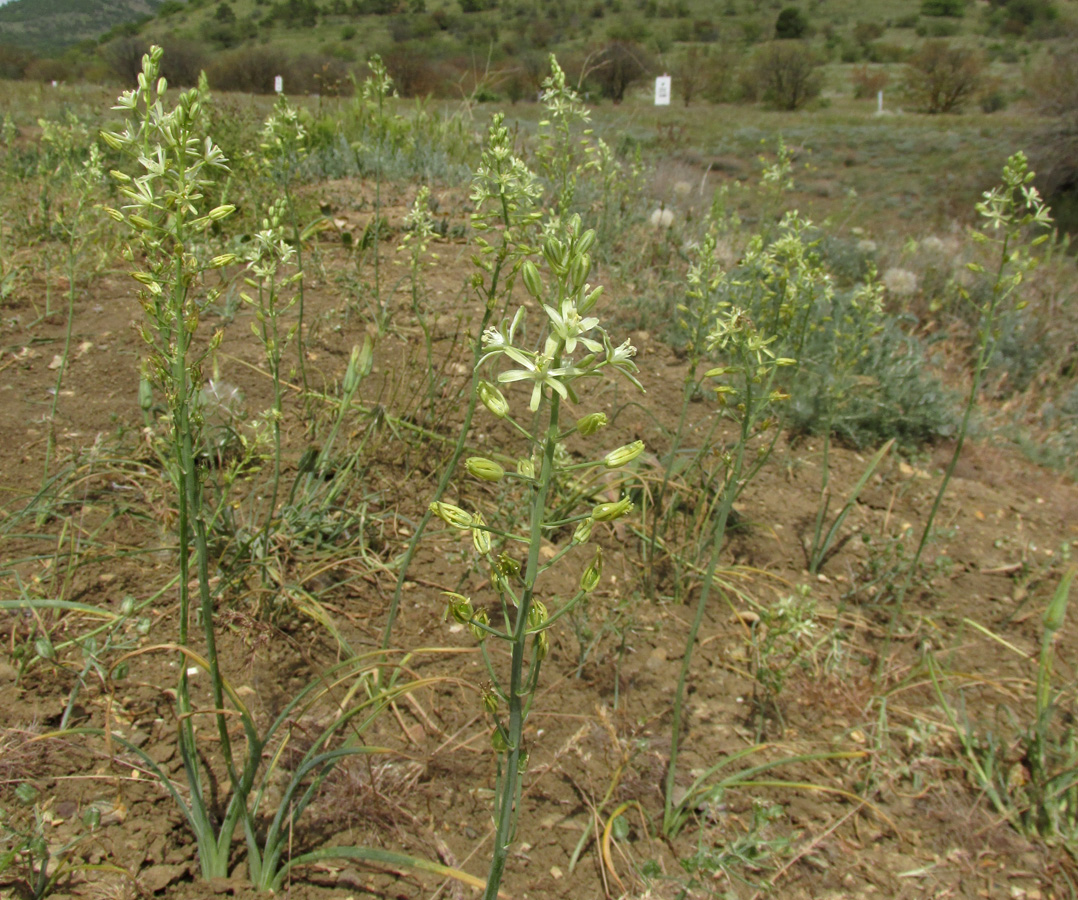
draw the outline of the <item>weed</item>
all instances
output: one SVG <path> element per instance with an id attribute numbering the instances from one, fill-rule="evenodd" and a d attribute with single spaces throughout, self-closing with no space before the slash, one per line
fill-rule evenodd
<path id="1" fill-rule="evenodd" d="M 1036 659 L 1035 700 L 1023 713 L 1005 707 L 1001 723 L 1011 734 L 980 730 L 945 698 L 940 674 L 931 658 L 929 671 L 936 694 L 948 720 L 958 736 L 971 777 L 986 794 L 996 811 L 1024 835 L 1060 841 L 1072 854 L 1078 849 L 1078 741 L 1068 692 L 1055 687 L 1055 651 L 1069 601 L 1070 590 L 1076 571 L 1073 567 L 1065 571 L 1043 615 L 1040 651 Z M 1014 649 L 1007 641 L 988 632 L 1003 647 Z"/>

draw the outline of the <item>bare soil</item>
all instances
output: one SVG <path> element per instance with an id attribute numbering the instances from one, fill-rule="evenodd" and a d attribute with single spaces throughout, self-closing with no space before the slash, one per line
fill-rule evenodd
<path id="1" fill-rule="evenodd" d="M 744 495 L 722 565 L 731 588 L 715 599 L 695 650 L 681 772 L 684 780 L 764 738 L 766 745 L 739 766 L 801 754 L 846 751 L 846 758 L 799 764 L 770 773 L 806 786 L 732 788 L 671 843 L 658 837 L 670 733 L 670 708 L 692 609 L 684 603 L 636 601 L 641 574 L 637 538 L 628 526 L 604 531 L 605 579 L 591 601 L 590 622 L 599 639 L 584 660 L 570 624 L 554 630 L 527 736 L 530 752 L 519 829 L 503 889 L 512 898 L 753 896 L 768 878 L 782 898 L 940 897 L 1043 898 L 1074 896 L 1078 870 L 1064 849 L 1024 838 L 999 817 L 965 773 L 959 744 L 927 674 L 934 659 L 953 703 L 962 687 L 962 715 L 1007 739 L 1009 712 L 1028 722 L 1042 614 L 1061 572 L 1061 546 L 1078 542 L 1078 487 L 1002 449 L 968 444 L 944 503 L 931 582 L 914 592 L 890 640 L 892 610 L 862 586 L 873 548 L 902 533 L 918 536 L 952 448 L 940 445 L 914 460 L 890 455 L 860 497 L 842 532 L 848 537 L 819 576 L 808 576 L 803 545 L 818 504 L 821 440 L 790 436 Z M 125 596 L 155 599 L 143 648 L 176 640 L 177 608 L 168 480 L 154 465 L 136 396 L 143 346 L 132 325 L 139 313 L 132 282 L 119 269 L 77 286 L 71 359 L 60 390 L 52 472 L 67 472 L 63 500 L 6 537 L 1 600 L 31 593 L 117 611 Z M 464 565 L 466 547 L 441 527 L 431 529 L 411 570 L 393 645 L 415 651 L 404 663 L 410 674 L 435 680 L 395 703 L 366 737 L 393 752 L 343 762 L 293 832 L 294 851 L 343 844 L 385 847 L 486 876 L 496 762 L 480 697 L 483 665 L 468 630 L 445 623 L 443 589 L 482 593 L 482 579 Z M 0 805 L 23 824 L 30 815 L 13 794 L 22 781 L 37 787 L 51 848 L 76 839 L 52 896 L 86 898 L 249 896 L 240 845 L 233 879 L 208 885 L 199 879 L 193 839 L 174 802 L 137 758 L 95 736 L 55 735 L 84 659 L 76 646 L 61 651 L 56 664 L 16 656 L 46 621 L 57 646 L 98 624 L 84 613 L 0 611 Z M 311 554 L 286 554 L 279 585 L 315 592 L 341 640 L 358 652 L 377 648 L 396 577 L 392 568 L 431 495 L 460 414 L 459 394 L 468 378 L 468 339 L 480 315 L 467 289 L 471 254 L 464 242 L 441 240 L 423 301 L 441 368 L 433 416 L 418 415 L 424 345 L 392 237 L 381 255 L 389 323 L 362 391 L 364 405 L 403 419 L 379 428 L 350 503 L 368 503 L 373 528 L 324 567 Z M 3 310 L 0 336 L 0 484 L 9 520 L 33 497 L 42 481 L 50 402 L 66 325 L 62 312 L 34 321 L 46 286 L 39 279 Z M 217 608 L 222 668 L 260 718 L 267 721 L 344 652 L 330 630 L 285 602 L 263 616 L 270 590 L 247 582 Z M 73 705 L 69 726 L 116 729 L 182 782 L 172 695 L 178 674 L 176 653 L 160 650 L 130 657 L 128 677 L 108 686 L 91 673 Z M 369 317 L 361 301 L 347 316 L 354 263 L 336 231 L 324 234 L 307 281 L 308 384 L 318 392 L 338 382 Z M 820 612 L 815 641 L 772 708 L 760 709 L 752 677 L 751 610 L 739 590 L 765 604 L 809 583 Z M 648 414 L 622 388 L 592 400 L 614 419 L 603 446 L 639 438 L 660 455 L 680 404 L 685 363 L 648 333 L 634 332 Z M 281 892 L 300 898 L 471 896 L 473 889 L 424 874 L 343 862 L 297 870 Z M 270 382 L 250 331 L 251 311 L 241 307 L 230 321 L 206 315 L 203 328 L 224 327 L 217 377 L 240 388 L 252 415 L 269 406 Z M 755 809 L 781 808 L 738 862 L 689 888 L 680 859 L 745 847 Z M 345 229 L 359 231 L 373 213 L 353 184 L 321 187 Z M 289 390 L 286 436 L 289 481 L 306 446 L 300 392 Z M 845 499 L 872 453 L 834 449 L 833 492 Z M 1056 648 L 1059 682 L 1071 685 L 1078 634 L 1072 615 Z M 473 443 L 480 449 L 504 448 L 512 439 L 480 414 Z M 496 492 L 472 485 L 461 473 L 459 495 L 496 505 Z M 411 194 L 403 189 L 390 203 L 389 220 L 399 227 Z M 398 440 L 408 424 L 425 427 L 443 439 Z M 617 335 L 618 285 L 609 285 L 606 311 Z M 8 870 L 0 894 L 20 896 L 19 871 Z M 715 413 L 706 400 L 692 406 L 697 424 Z M 92 833 L 81 820 L 92 804 L 102 816 Z M 547 583 L 552 596 L 572 588 L 567 575 Z M 206 719 L 204 748 L 211 759 L 217 740 Z M 1006 745 L 1001 755 L 1021 775 L 1022 760 Z M 587 827 L 591 829 L 574 867 L 570 860 Z M 616 809 L 629 830 L 609 824 Z M 369 256 L 358 280 L 372 279 Z M 52 284 L 54 304 L 67 285 Z"/>

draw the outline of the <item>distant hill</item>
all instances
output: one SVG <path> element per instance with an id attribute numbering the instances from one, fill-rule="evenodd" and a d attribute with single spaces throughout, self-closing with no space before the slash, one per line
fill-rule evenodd
<path id="1" fill-rule="evenodd" d="M 40 51 L 58 50 L 87 39 L 95 39 L 118 25 L 137 22 L 153 15 L 163 0 L 12 0 L 0 7 L 0 43 L 13 44 Z"/>

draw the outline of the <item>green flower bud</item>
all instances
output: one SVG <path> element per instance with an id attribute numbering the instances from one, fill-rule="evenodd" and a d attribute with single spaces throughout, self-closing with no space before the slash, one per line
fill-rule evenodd
<path id="1" fill-rule="evenodd" d="M 639 456 L 643 451 L 645 447 L 643 441 L 638 440 L 618 448 L 608 453 L 604 459 L 604 466 L 607 468 L 617 468 L 625 465 Z"/>
<path id="2" fill-rule="evenodd" d="M 527 478 L 534 479 L 535 475 L 535 467 L 533 461 L 527 458 L 522 458 L 517 460 L 516 469 L 518 474 Z"/>
<path id="3" fill-rule="evenodd" d="M 501 730 L 496 727 L 493 733 L 492 732 L 491 742 L 493 749 L 500 754 L 508 753 L 509 750 L 509 746 Z"/>
<path id="4" fill-rule="evenodd" d="M 490 553 L 491 549 L 491 539 L 490 534 L 485 528 L 485 521 L 480 513 L 476 513 L 473 517 L 472 524 L 472 532 L 473 544 L 477 552 L 481 555 L 486 555 Z"/>
<path id="5" fill-rule="evenodd" d="M 521 275 L 528 292 L 537 300 L 541 299 L 543 292 L 543 285 L 537 268 L 531 260 L 526 260 L 521 267 Z"/>
<path id="6" fill-rule="evenodd" d="M 573 543 L 587 543 L 590 539 L 594 521 L 590 515 L 577 525 L 574 531 L 572 539 Z"/>
<path id="7" fill-rule="evenodd" d="M 519 562 L 504 552 L 499 554 L 491 569 L 491 582 L 499 591 L 508 591 L 511 581 L 519 580 L 521 566 Z"/>
<path id="8" fill-rule="evenodd" d="M 236 207 L 231 204 L 225 204 L 215 208 L 208 213 L 208 217 L 214 221 L 219 221 L 229 216 L 235 211 Z"/>
<path id="9" fill-rule="evenodd" d="M 536 661 L 541 661 L 549 653 L 549 639 L 545 630 L 540 630 L 549 617 L 546 606 L 541 601 L 533 600 L 528 616 L 528 630 L 534 633 L 534 653 Z"/>
<path id="10" fill-rule="evenodd" d="M 483 629 L 480 625 L 489 625 L 489 617 L 486 609 L 480 609 L 475 612 L 469 625 L 471 632 L 478 642 L 482 642 L 489 636 L 489 632 Z"/>
<path id="11" fill-rule="evenodd" d="M 111 149 L 119 151 L 123 149 L 123 142 L 119 135 L 105 131 L 100 131 L 99 136 Z"/>
<path id="12" fill-rule="evenodd" d="M 574 290 L 579 290 L 584 284 L 590 271 L 591 263 L 590 256 L 585 253 L 574 258 L 570 270 L 570 281 Z"/>
<path id="13" fill-rule="evenodd" d="M 373 348 L 371 339 L 369 335 L 364 338 L 363 346 L 355 345 L 352 349 L 348 365 L 343 380 L 343 389 L 346 396 L 351 396 L 357 389 L 361 381 L 371 371 L 372 363 Z"/>
<path id="14" fill-rule="evenodd" d="M 592 309 L 603 292 L 603 287 L 599 286 L 589 291 L 588 289 L 589 285 L 585 285 L 585 295 L 582 301 L 578 305 L 578 311 L 580 315 L 585 315 Z"/>
<path id="15" fill-rule="evenodd" d="M 593 508 L 591 515 L 594 521 L 601 522 L 613 521 L 626 515 L 633 510 L 634 506 L 632 501 L 628 498 L 624 498 L 616 502 L 610 502 L 599 504 Z"/>
<path id="16" fill-rule="evenodd" d="M 484 481 L 494 483 L 500 482 L 504 478 L 505 472 L 503 467 L 490 459 L 479 457 L 469 457 L 466 461 L 466 469 L 472 476 Z"/>
<path id="17" fill-rule="evenodd" d="M 504 419 L 509 414 L 509 406 L 504 396 L 499 389 L 489 382 L 481 381 L 477 387 L 477 393 L 482 403 L 493 415 L 500 419 Z"/>
<path id="18" fill-rule="evenodd" d="M 587 437 L 593 435 L 608 424 L 608 419 L 605 413 L 599 412 L 583 416 L 576 421 L 576 430 L 583 436 Z"/>
<path id="19" fill-rule="evenodd" d="M 449 598 L 447 610 L 447 614 L 460 624 L 469 624 L 473 618 L 474 612 L 471 600 L 468 598 L 458 593 L 446 591 L 442 593 Z"/>
<path id="20" fill-rule="evenodd" d="M 543 602 L 538 600 L 533 600 L 528 616 L 528 631 L 540 628 L 546 621 L 549 617 L 547 608 Z"/>
<path id="21" fill-rule="evenodd" d="M 486 690 L 483 694 L 483 705 L 487 712 L 493 716 L 497 713 L 499 706 L 499 701 L 497 696 L 492 690 Z"/>
<path id="22" fill-rule="evenodd" d="M 601 580 L 603 563 L 601 548 L 597 547 L 595 556 L 592 562 L 583 572 L 580 581 L 580 590 L 586 593 L 592 592 L 599 584 Z"/>
<path id="23" fill-rule="evenodd" d="M 213 257 L 210 261 L 210 268 L 221 268 L 235 263 L 238 259 L 237 255 L 233 253 L 227 253 Z"/>
<path id="24" fill-rule="evenodd" d="M 153 391 L 151 383 L 147 377 L 144 375 L 140 378 L 138 390 L 138 402 L 141 410 L 147 413 L 152 409 L 153 403 Z"/>
<path id="25" fill-rule="evenodd" d="M 449 525 L 462 530 L 472 528 L 472 516 L 462 509 L 452 504 L 440 502 L 432 502 L 429 506 L 430 511 Z"/>
<path id="26" fill-rule="evenodd" d="M 153 227 L 153 223 L 141 216 L 133 214 L 127 218 L 130 224 L 139 230 L 146 230 Z"/>
<path id="27" fill-rule="evenodd" d="M 562 274 L 565 267 L 566 247 L 558 240 L 552 236 L 545 241 L 543 248 L 543 254 L 551 268 L 557 273 Z"/>
<path id="28" fill-rule="evenodd" d="M 119 211 L 115 209 L 106 207 L 105 212 L 110 218 L 119 223 L 123 223 L 124 219 L 123 214 Z"/>
<path id="29" fill-rule="evenodd" d="M 1062 627 L 1068 603 L 1071 583 L 1074 577 L 1076 570 L 1072 568 L 1064 574 L 1046 610 L 1043 622 L 1046 630 L 1053 633 L 1059 631 Z"/>

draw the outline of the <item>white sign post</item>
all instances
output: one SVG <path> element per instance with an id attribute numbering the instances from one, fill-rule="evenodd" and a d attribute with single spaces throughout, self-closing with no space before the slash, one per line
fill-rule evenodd
<path id="1" fill-rule="evenodd" d="M 655 83 L 655 98 L 654 105 L 659 106 L 669 106 L 671 98 L 671 76 L 665 74 L 656 78 Z"/>
<path id="2" fill-rule="evenodd" d="M 884 109 L 883 104 L 883 91 L 879 89 L 877 98 L 878 102 L 877 114 L 882 114 Z"/>
<path id="3" fill-rule="evenodd" d="M 274 81 L 274 89 L 275 93 L 280 94 L 283 92 L 283 77 L 280 75 L 276 75 Z"/>

